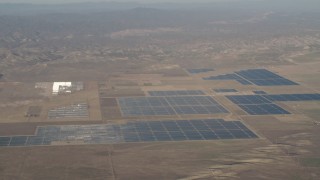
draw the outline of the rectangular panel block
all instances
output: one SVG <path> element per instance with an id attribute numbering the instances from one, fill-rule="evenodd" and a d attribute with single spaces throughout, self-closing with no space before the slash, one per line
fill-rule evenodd
<path id="1" fill-rule="evenodd" d="M 49 126 L 44 126 L 38 127 L 35 136 L 12 136 L 0 137 L 0 147 L 11 146 L 37 146 L 44 145 L 63 144 L 81 141 L 86 144 L 107 144 L 128 142 L 146 142 L 169 141 L 203 140 L 228 139 L 258 138 L 258 136 L 250 130 L 240 121 L 225 121 L 221 119 L 196 119 L 192 120 L 175 120 L 153 121 L 142 121 L 134 122 L 118 125 L 101 124 L 91 125 L 71 125 Z M 50 130 L 50 133 L 45 133 Z"/>

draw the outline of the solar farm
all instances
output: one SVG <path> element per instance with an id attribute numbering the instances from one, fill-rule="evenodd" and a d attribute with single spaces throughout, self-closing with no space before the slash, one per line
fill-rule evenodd
<path id="1" fill-rule="evenodd" d="M 289 114 L 291 113 L 287 111 L 275 104 L 274 101 L 319 101 L 320 99 L 320 94 L 274 94 L 270 95 L 243 95 L 227 96 L 228 99 L 239 106 L 245 111 L 249 114 L 254 115 L 259 115 L 278 114 Z"/>
<path id="2" fill-rule="evenodd" d="M 46 104 L 37 103 L 26 107 L 19 117 L 24 119 L 20 128 L 10 123 L 0 126 L 0 150 L 20 148 L 31 148 L 35 150 L 45 148 L 49 153 L 51 148 L 63 150 L 67 147 L 71 149 L 92 148 L 95 153 L 107 152 L 107 156 L 119 163 L 125 161 L 127 165 L 132 163 L 131 158 L 140 153 L 139 157 L 142 158 L 150 153 L 152 157 L 164 157 L 172 152 L 171 158 L 185 158 L 190 153 L 201 157 L 204 153 L 209 155 L 205 159 L 236 151 L 243 153 L 247 147 L 252 148 L 247 156 L 251 158 L 259 158 L 261 146 L 271 148 L 272 153 L 277 150 L 276 143 L 284 141 L 277 138 L 288 133 L 298 132 L 301 124 L 311 129 L 310 124 L 315 123 L 298 108 L 303 106 L 312 108 L 320 102 L 320 94 L 316 91 L 270 70 L 266 69 L 236 69 L 231 74 L 229 70 L 221 72 L 216 69 L 183 69 L 189 73 L 187 77 L 175 77 L 174 81 L 165 76 L 131 75 L 111 78 L 106 82 L 84 82 L 84 89 L 70 94 L 60 94 L 49 97 Z M 128 155 L 124 161 L 122 155 L 115 156 L 124 152 L 128 153 L 133 151 L 136 153 Z M 158 82 L 147 86 L 145 82 Z M 197 157 L 187 157 L 192 159 L 196 162 Z M 282 155 L 280 150 L 278 156 Z"/>
<path id="3" fill-rule="evenodd" d="M 298 84 L 285 78 L 278 75 L 265 69 L 248 69 L 250 70 L 245 70 L 237 71 L 233 74 L 229 74 L 214 76 L 203 78 L 205 80 L 235 80 L 244 85 L 251 85 L 253 84 L 259 86 L 275 86 L 294 85 L 298 85 Z"/>
<path id="4" fill-rule="evenodd" d="M 172 115 L 179 114 L 177 115 L 188 114 L 210 114 L 223 113 L 227 113 L 228 111 L 210 96 L 178 96 L 174 97 L 170 96 L 164 97 L 133 97 L 135 98 L 129 97 L 123 97 L 119 98 L 119 102 L 123 116 L 137 116 L 160 115 Z"/>
<path id="5" fill-rule="evenodd" d="M 205 95 L 205 93 L 203 91 L 199 90 L 180 90 L 178 91 L 149 91 L 150 96 L 185 96 L 189 95 L 187 96 L 194 95 Z"/>
<path id="6" fill-rule="evenodd" d="M 239 92 L 235 89 L 214 89 L 212 90 L 218 93 L 230 93 L 231 91 L 231 93 L 235 92 Z"/>
<path id="7" fill-rule="evenodd" d="M 123 0 L 0 0 L 0 180 L 320 180 L 320 0 Z"/>
<path id="8" fill-rule="evenodd" d="M 253 91 L 253 93 L 259 95 L 264 94 L 268 94 L 264 91 Z"/>
<path id="9" fill-rule="evenodd" d="M 291 108 L 282 105 L 283 102 L 313 102 L 320 101 L 320 93 L 278 93 L 267 93 L 263 88 L 251 90 L 251 86 L 297 87 L 302 86 L 267 69 L 247 69 L 245 70 L 237 70 L 232 74 L 217 75 L 208 77 L 195 76 L 204 83 L 199 89 L 177 88 L 168 89 L 154 88 L 147 88 L 134 96 L 129 93 L 108 96 L 108 89 L 102 85 L 98 87 L 105 92 L 97 96 L 102 120 L 101 124 L 83 125 L 59 125 L 37 126 L 34 134 L 19 136 L 0 136 L 0 146 L 43 146 L 77 142 L 84 144 L 107 144 L 168 141 L 181 141 L 241 139 L 259 139 L 259 134 L 245 125 L 243 116 L 286 116 L 295 115 Z M 47 121 L 55 122 L 73 120 L 86 121 L 91 119 L 91 115 L 95 114 L 92 109 L 95 105 L 86 98 L 87 102 L 73 103 L 69 105 L 56 106 L 47 110 Z M 207 83 L 208 81 L 222 81 L 235 80 L 241 84 L 242 88 L 238 86 L 216 87 Z M 30 106 L 26 113 L 29 120 L 41 118 L 41 106 Z M 204 69 L 186 69 L 192 74 L 215 73 L 212 68 Z M 235 112 L 236 107 L 241 108 Z M 244 92 L 243 88 L 249 89 Z M 59 98 L 64 96 L 55 96 Z"/>
<path id="10" fill-rule="evenodd" d="M 60 107 L 50 110 L 49 110 L 48 114 L 48 118 L 63 118 L 67 117 L 72 118 L 86 118 L 89 116 L 88 111 L 88 105 L 85 103 L 78 103 L 68 106 L 64 107 Z"/>
<path id="11" fill-rule="evenodd" d="M 82 141 L 83 144 L 106 144 L 130 142 L 148 142 L 171 141 L 207 140 L 244 139 L 256 138 L 259 137 L 255 134 L 239 121 L 225 121 L 221 119 L 204 119 L 202 120 L 190 120 L 168 121 L 144 121 L 119 125 L 76 125 L 54 126 L 44 126 L 38 127 L 34 136 L 22 136 L 0 137 L 0 146 L 28 146 L 49 145 L 52 143 L 72 141 Z"/>

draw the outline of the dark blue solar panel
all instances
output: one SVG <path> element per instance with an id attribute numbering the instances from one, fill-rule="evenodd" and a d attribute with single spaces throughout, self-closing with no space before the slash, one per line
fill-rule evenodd
<path id="1" fill-rule="evenodd" d="M 170 107 L 152 107 L 154 111 L 156 114 L 157 115 L 173 115 L 175 114 L 174 110 Z"/>
<path id="2" fill-rule="evenodd" d="M 205 95 L 205 93 L 203 91 L 199 90 L 178 90 L 176 91 L 149 91 L 150 96 L 186 96 L 201 95 Z"/>
<path id="3" fill-rule="evenodd" d="M 233 138 L 232 134 L 228 131 L 224 130 L 215 130 L 214 133 L 219 137 L 223 137 L 221 136 Z"/>
<path id="4" fill-rule="evenodd" d="M 237 104 L 259 104 L 268 103 L 272 103 L 272 102 L 263 96 L 257 95 L 233 95 L 229 96 L 225 96 L 234 103 Z"/>
<path id="5" fill-rule="evenodd" d="M 264 91 L 254 91 L 252 92 L 258 95 L 261 95 L 268 94 Z"/>
<path id="6" fill-rule="evenodd" d="M 0 146 L 8 146 L 10 142 L 11 138 L 12 137 L 0 137 Z"/>
<path id="7" fill-rule="evenodd" d="M 222 113 L 227 113 L 228 111 L 221 106 L 204 106 L 211 114 Z"/>
<path id="8" fill-rule="evenodd" d="M 145 123 L 142 123 L 138 122 L 140 123 L 135 124 L 137 123 L 131 123 L 133 124 L 132 128 L 133 126 L 136 130 L 141 129 L 145 129 L 145 130 L 149 129 L 150 131 L 150 128 L 147 123 L 143 122 Z"/>
<path id="9" fill-rule="evenodd" d="M 193 127 L 193 126 L 190 121 L 186 120 L 179 120 L 181 121 L 176 121 L 177 125 L 180 127 Z"/>
<path id="10" fill-rule="evenodd" d="M 199 132 L 204 139 L 207 140 L 211 140 L 218 139 L 218 137 L 214 132 L 210 131 L 199 131 Z"/>
<path id="11" fill-rule="evenodd" d="M 251 131 L 250 130 L 248 131 L 249 130 L 244 130 L 244 132 L 248 135 L 250 136 L 248 137 L 254 138 L 258 138 L 258 136 Z"/>
<path id="12" fill-rule="evenodd" d="M 131 133 L 136 133 L 137 130 L 135 126 L 133 125 L 134 126 L 128 125 L 126 126 L 121 126 L 121 130 L 122 132 Z"/>
<path id="13" fill-rule="evenodd" d="M 276 94 L 254 95 L 249 95 L 225 96 L 234 103 L 238 105 L 241 105 L 241 108 L 250 114 L 257 114 L 261 115 L 265 113 L 266 114 L 288 114 L 289 112 L 282 109 L 274 104 L 272 103 L 275 101 L 305 101 L 320 100 L 320 95 L 315 93 L 316 94 Z M 260 105 L 258 106 L 246 106 L 248 105 Z M 267 105 L 262 106 L 264 105 L 263 104 L 269 104 Z M 253 109 L 248 109 L 251 108 Z"/>
<path id="14" fill-rule="evenodd" d="M 244 70 L 236 72 L 239 75 L 247 79 L 269 79 L 282 78 L 282 77 L 265 69 L 247 69 L 249 70 Z"/>
<path id="15" fill-rule="evenodd" d="M 46 126 L 38 127 L 38 129 L 35 136 L 22 136 L 0 137 L 0 146 L 28 146 L 51 145 L 55 142 L 69 142 L 82 140 L 86 144 L 95 144 L 129 142 L 142 142 L 165 141 L 201 140 L 227 139 L 244 138 L 257 138 L 257 135 L 251 131 L 243 124 L 239 121 L 225 121 L 221 119 L 200 119 L 196 120 L 187 120 L 165 121 L 147 121 L 131 122 L 119 125 L 109 125 L 105 124 L 93 125 L 72 125 L 50 126 Z"/>
<path id="16" fill-rule="evenodd" d="M 209 128 L 213 130 L 220 129 L 225 129 L 225 128 L 221 123 L 220 121 L 210 121 L 204 120 L 204 122 Z"/>
<path id="17" fill-rule="evenodd" d="M 212 89 L 216 92 L 239 92 L 237 90 L 233 89 Z"/>
<path id="18" fill-rule="evenodd" d="M 191 106 L 194 110 L 196 113 L 197 114 L 210 114 L 210 112 L 203 106 Z"/>
<path id="19" fill-rule="evenodd" d="M 263 96 L 271 101 L 305 101 L 320 100 L 320 94 L 272 94 L 270 95 L 263 95 Z"/>
<path id="20" fill-rule="evenodd" d="M 141 131 L 139 132 L 139 136 L 141 140 L 142 141 L 156 141 L 156 140 L 152 132 Z"/>
<path id="21" fill-rule="evenodd" d="M 261 86 L 271 86 L 290 85 L 298 85 L 298 84 L 294 82 L 280 76 L 272 72 L 265 69 L 250 69 L 248 70 L 244 70 L 235 72 L 236 74 L 253 83 L 256 85 Z"/>
<path id="22" fill-rule="evenodd" d="M 168 97 L 166 98 L 170 105 L 175 106 L 184 106 L 188 105 L 188 102 L 184 100 L 186 98 L 182 97 Z"/>
<path id="23" fill-rule="evenodd" d="M 29 136 L 26 144 L 27 146 L 42 145 L 43 141 L 44 138 L 42 137 L 33 136 Z"/>
<path id="24" fill-rule="evenodd" d="M 158 142 L 159 141 L 171 141 L 172 140 L 168 133 L 166 132 L 154 132 L 154 135 Z"/>
<path id="25" fill-rule="evenodd" d="M 286 94 L 288 95 L 249 95 L 229 96 L 225 96 L 234 103 L 238 105 L 238 106 L 249 114 L 252 115 L 259 115 L 278 114 L 290 114 L 290 113 L 272 102 L 275 101 L 291 101 L 291 100 L 295 101 L 301 99 L 301 97 L 300 96 L 292 95 Z"/>
<path id="26" fill-rule="evenodd" d="M 268 112 L 263 109 L 260 108 L 259 105 L 239 105 L 241 108 L 249 114 L 254 115 L 264 115 L 269 114 Z"/>
<path id="27" fill-rule="evenodd" d="M 253 84 L 243 78 L 239 76 L 236 74 L 226 74 L 224 75 L 212 76 L 204 78 L 202 79 L 205 80 L 235 80 L 244 85 L 249 85 Z"/>
<path id="28" fill-rule="evenodd" d="M 193 108 L 189 106 L 175 106 L 173 107 L 175 111 L 176 112 L 178 113 L 176 114 L 197 114 L 195 110 L 193 110 Z"/>
<path id="29" fill-rule="evenodd" d="M 159 132 L 163 131 L 167 131 L 166 130 L 163 126 L 161 122 L 156 121 L 154 122 L 149 122 L 149 125 L 153 132 L 156 132 L 161 131 Z"/>
<path id="30" fill-rule="evenodd" d="M 233 121 L 234 125 L 235 124 L 243 130 L 249 130 L 242 122 L 238 121 Z"/>
<path id="31" fill-rule="evenodd" d="M 180 129 L 176 122 L 174 121 L 163 121 L 162 124 L 165 128 L 167 131 L 180 131 Z"/>
<path id="32" fill-rule="evenodd" d="M 221 139 L 233 139 L 234 137 L 229 131 L 225 130 L 215 130 L 214 133 Z"/>
<path id="33" fill-rule="evenodd" d="M 258 105 L 239 105 L 241 108 L 249 114 L 254 115 L 260 115 L 277 114 L 290 114 L 289 112 L 278 106 L 274 104 L 260 104 Z"/>
<path id="34" fill-rule="evenodd" d="M 208 96 L 168 96 L 164 97 L 133 97 L 127 98 L 123 97 L 119 98 L 119 102 L 121 110 L 123 116 L 149 116 L 159 115 L 192 114 L 207 114 L 224 113 L 228 113 L 228 111 L 216 102 L 212 97 Z"/>
<path id="35" fill-rule="evenodd" d="M 229 74 L 214 76 L 203 78 L 205 80 L 235 80 L 244 85 L 249 85 L 254 84 L 258 86 L 272 86 L 293 85 L 298 85 L 298 84 L 292 81 L 278 75 L 272 72 L 265 69 L 250 69 L 248 70 L 244 70 L 238 71 L 233 74 Z"/>
<path id="36" fill-rule="evenodd" d="M 140 141 L 139 137 L 137 133 L 124 133 L 123 136 L 125 142 L 139 142 Z"/>
<path id="37" fill-rule="evenodd" d="M 245 96 L 248 100 L 252 102 L 251 104 L 257 104 L 266 103 L 270 103 L 270 101 L 266 99 L 262 96 L 256 95 L 252 95 L 254 96 Z"/>
<path id="38" fill-rule="evenodd" d="M 185 134 L 179 131 L 169 131 L 169 133 L 172 138 L 172 140 L 177 141 L 187 140 L 186 136 L 184 135 Z"/>
<path id="39" fill-rule="evenodd" d="M 184 131 L 184 133 L 189 140 L 204 140 L 204 138 L 200 135 L 202 134 L 200 134 L 196 131 Z"/>
<path id="40" fill-rule="evenodd" d="M 142 114 L 148 116 L 156 115 L 156 114 L 151 107 L 143 107 L 145 108 L 141 109 Z"/>
<path id="41" fill-rule="evenodd" d="M 28 136 L 14 136 L 11 138 L 10 145 L 11 146 L 25 146 Z"/>
<path id="42" fill-rule="evenodd" d="M 240 127 L 232 121 L 226 121 L 221 124 L 227 129 L 240 129 Z"/>
<path id="43" fill-rule="evenodd" d="M 202 79 L 207 80 L 231 80 L 244 79 L 239 76 L 235 74 L 226 74 L 224 75 L 212 76 L 205 78 Z"/>
<path id="44" fill-rule="evenodd" d="M 196 129 L 194 127 L 190 126 L 180 126 L 181 131 L 196 131 Z"/>
<path id="45" fill-rule="evenodd" d="M 243 85 L 252 85 L 252 83 L 246 80 L 242 79 L 238 79 L 235 81 L 237 81 Z"/>
<path id="46" fill-rule="evenodd" d="M 202 121 L 196 120 L 190 120 L 190 122 L 193 126 L 197 128 L 197 130 L 202 131 L 209 131 L 211 130 L 209 126 Z"/>

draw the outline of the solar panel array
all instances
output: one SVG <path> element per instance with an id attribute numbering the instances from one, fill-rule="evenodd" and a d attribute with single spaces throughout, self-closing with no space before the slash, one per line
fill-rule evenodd
<path id="1" fill-rule="evenodd" d="M 236 74 L 226 74 L 224 75 L 212 76 L 205 78 L 202 79 L 207 80 L 235 80 L 240 83 L 244 85 L 251 85 L 252 83 L 239 76 Z"/>
<path id="2" fill-rule="evenodd" d="M 236 104 L 250 115 L 260 115 L 279 114 L 290 114 L 290 113 L 272 102 L 265 98 L 259 95 L 237 95 L 233 96 L 225 96 L 234 103 Z"/>
<path id="3" fill-rule="evenodd" d="M 87 103 L 77 103 L 79 104 L 74 104 L 70 106 L 56 108 L 51 110 L 49 110 L 48 114 L 48 118 L 86 118 L 89 116 L 88 107 Z"/>
<path id="4" fill-rule="evenodd" d="M 246 70 L 236 71 L 235 73 L 231 74 L 207 77 L 202 79 L 207 80 L 235 80 L 244 85 L 247 85 L 254 84 L 258 86 L 271 86 L 292 85 L 298 85 L 298 84 L 292 81 L 278 75 L 272 72 L 265 69 L 250 69 Z"/>
<path id="5" fill-rule="evenodd" d="M 180 114 L 178 115 L 199 114 L 208 114 L 225 113 L 229 112 L 210 96 L 169 96 L 167 97 L 122 97 L 118 98 L 119 103 L 123 116 L 141 116 L 164 115 L 173 115 Z"/>
<path id="6" fill-rule="evenodd" d="M 199 95 L 205 95 L 205 93 L 203 91 L 199 90 L 177 90 L 175 91 L 149 91 L 147 92 L 151 95 L 149 96 L 182 96 Z"/>
<path id="7" fill-rule="evenodd" d="M 258 95 L 265 94 L 268 94 L 264 91 L 254 91 L 252 92 Z"/>
<path id="8" fill-rule="evenodd" d="M 320 100 L 320 94 L 316 93 L 312 93 L 314 94 L 272 94 L 264 95 L 262 96 L 271 101 L 315 101 Z"/>
<path id="9" fill-rule="evenodd" d="M 214 69 L 208 68 L 200 68 L 198 69 L 188 69 L 187 71 L 192 74 L 204 73 L 207 72 L 214 71 Z"/>
<path id="10" fill-rule="evenodd" d="M 261 86 L 269 86 L 288 85 L 298 85 L 298 84 L 292 81 L 278 75 L 265 69 L 248 69 L 250 70 L 246 70 L 238 71 L 235 73 L 256 85 Z"/>
<path id="11" fill-rule="evenodd" d="M 320 100 L 320 94 L 267 94 L 265 95 L 234 95 L 226 96 L 226 97 L 245 111 L 249 114 L 254 115 L 258 115 L 279 114 L 290 114 L 290 113 L 282 108 L 275 104 L 274 105 L 274 101 L 305 101 L 316 100 Z"/>
<path id="12" fill-rule="evenodd" d="M 229 92 L 239 92 L 237 90 L 233 89 L 213 89 L 214 91 L 219 93 L 222 92 L 220 93 Z"/>
<path id="13" fill-rule="evenodd" d="M 196 140 L 241 139 L 245 139 L 258 138 L 258 136 L 249 129 L 240 121 L 225 121 L 221 119 L 200 119 L 196 120 L 159 121 L 145 121 L 135 122 L 119 125 L 98 124 L 94 125 L 71 125 L 49 126 L 42 126 L 38 127 L 35 136 L 12 136 L 0 137 L 0 146 L 27 146 L 50 145 L 54 142 L 65 143 L 67 142 L 80 141 L 85 144 L 107 144 L 127 142 L 141 142 L 164 141 L 177 141 Z"/>

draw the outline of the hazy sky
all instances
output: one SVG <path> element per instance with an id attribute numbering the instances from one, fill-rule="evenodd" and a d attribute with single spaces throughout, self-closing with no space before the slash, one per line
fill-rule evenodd
<path id="1" fill-rule="evenodd" d="M 225 1 L 249 1 L 247 0 L 0 0 L 0 3 L 4 3 L 2 2 L 9 3 L 37 3 L 46 4 L 51 3 L 66 3 L 83 2 L 123 2 L 147 2 L 151 3 L 156 2 L 206 2 Z M 250 0 L 253 1 L 260 1 L 258 0 Z"/>
<path id="2" fill-rule="evenodd" d="M 46 4 L 56 4 L 66 3 L 87 2 L 132 2 L 153 3 L 157 3 L 170 2 L 168 3 L 179 2 L 185 3 L 194 2 L 198 3 L 205 2 L 228 2 L 233 1 L 246 2 L 255 1 L 270 2 L 270 4 L 274 4 L 276 5 L 281 2 L 287 4 L 288 6 L 293 5 L 301 5 L 303 6 L 304 4 L 313 3 L 313 5 L 318 6 L 320 7 L 320 0 L 0 0 L 0 3 L 25 3 Z"/>

